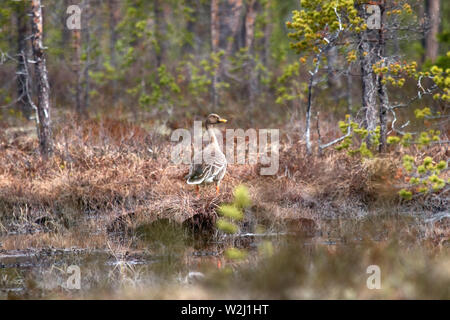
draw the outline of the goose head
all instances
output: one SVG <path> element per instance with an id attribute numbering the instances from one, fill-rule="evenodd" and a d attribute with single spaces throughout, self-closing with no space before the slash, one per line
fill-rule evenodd
<path id="1" fill-rule="evenodd" d="M 213 113 L 209 115 L 208 116 L 206 119 L 206 128 L 208 128 L 212 126 L 213 125 L 217 124 L 226 123 L 227 121 L 227 120 L 223 118 L 216 114 Z"/>

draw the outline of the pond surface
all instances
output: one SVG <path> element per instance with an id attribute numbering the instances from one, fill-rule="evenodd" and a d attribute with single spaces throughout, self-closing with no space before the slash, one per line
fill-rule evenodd
<path id="1" fill-rule="evenodd" d="M 136 248 L 124 239 L 113 239 L 101 249 L 79 248 L 32 248 L 25 250 L 0 250 L 0 299 L 33 298 L 127 298 L 159 299 L 194 298 L 272 298 L 276 299 L 331 298 L 414 298 L 429 297 L 450 298 L 450 260 L 448 239 L 435 244 L 424 238 L 427 229 L 414 219 L 397 218 L 393 219 L 354 221 L 332 221 L 319 227 L 313 232 L 293 232 L 288 230 L 255 234 L 250 233 L 237 236 L 222 236 L 206 239 L 194 239 L 179 230 L 165 230 L 164 235 L 150 234 L 141 234 L 140 241 L 144 241 L 145 247 Z M 367 286 L 367 268 L 371 265 L 379 265 L 383 273 L 383 290 L 370 290 Z M 229 248 L 236 248 L 245 254 L 239 259 L 232 259 L 225 254 Z"/>

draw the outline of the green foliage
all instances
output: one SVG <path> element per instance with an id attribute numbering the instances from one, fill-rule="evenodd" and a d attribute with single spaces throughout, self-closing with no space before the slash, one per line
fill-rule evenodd
<path id="1" fill-rule="evenodd" d="M 227 233 L 228 234 L 234 234 L 238 231 L 238 227 L 233 223 L 227 220 L 223 219 L 218 219 L 217 223 L 216 224 L 217 228 L 223 232 Z"/>
<path id="2" fill-rule="evenodd" d="M 251 204 L 251 200 L 248 189 L 243 185 L 238 185 L 240 186 L 236 187 L 233 193 L 234 197 L 234 204 L 237 208 L 242 209 L 249 207 Z"/>
<path id="3" fill-rule="evenodd" d="M 387 139 L 387 143 L 390 144 L 396 144 L 400 142 L 402 140 L 399 137 L 395 136 L 389 136 Z"/>
<path id="4" fill-rule="evenodd" d="M 182 70 L 190 76 L 188 77 L 183 76 L 184 73 L 180 73 L 180 80 L 187 82 L 187 86 L 188 90 L 187 94 L 193 98 L 198 103 L 209 103 L 209 91 L 214 77 L 219 71 L 220 65 L 224 55 L 224 51 L 221 50 L 216 53 L 211 53 L 207 59 L 203 59 L 199 61 L 192 55 L 188 57 L 188 61 L 184 63 Z M 216 89 L 219 90 L 230 87 L 227 82 L 219 81 L 216 85 Z"/>
<path id="5" fill-rule="evenodd" d="M 406 155 L 403 158 L 403 166 L 406 170 L 407 172 L 411 172 L 413 169 L 414 162 L 414 158 L 412 156 Z"/>
<path id="6" fill-rule="evenodd" d="M 208 60 L 200 60 L 200 66 L 198 67 L 191 61 L 187 62 L 187 66 L 190 72 L 189 91 L 191 95 L 195 97 L 199 97 L 207 93 L 210 86 L 212 82 L 211 77 L 213 75 L 210 70 L 212 69 L 209 64 Z"/>
<path id="7" fill-rule="evenodd" d="M 273 256 L 274 252 L 274 248 L 272 242 L 267 240 L 263 241 L 262 242 L 258 247 L 258 251 L 260 256 L 265 257 L 269 257 Z"/>
<path id="8" fill-rule="evenodd" d="M 403 167 L 407 174 L 406 180 L 411 186 L 407 189 L 402 189 L 398 194 L 406 200 L 412 199 L 414 193 L 421 193 L 438 192 L 444 188 L 448 182 L 444 180 L 443 173 L 447 168 L 447 162 L 442 160 L 437 163 L 433 161 L 432 157 L 426 156 L 421 162 L 411 155 L 406 154 L 403 158 Z M 439 100 L 448 101 L 448 94 L 450 86 L 449 70 L 444 70 L 435 65 L 429 68 L 429 71 L 417 72 L 415 68 L 416 64 L 411 64 L 406 72 L 408 76 L 414 77 L 417 79 L 428 78 L 434 82 L 438 87 L 440 92 L 435 94 L 434 98 Z M 404 147 L 409 147 L 413 144 L 417 146 L 420 150 L 429 146 L 433 143 L 439 142 L 441 133 L 439 130 L 430 129 L 424 130 L 415 134 L 408 132 L 402 134 L 401 138 L 397 136 L 392 136 L 388 138 L 388 143 L 392 145 L 400 143 Z M 430 107 L 424 107 L 414 109 L 414 114 L 417 120 L 426 121 L 441 118 L 440 112 L 434 113 Z M 376 72 L 381 70 L 375 70 Z"/>
<path id="9" fill-rule="evenodd" d="M 374 73 L 378 74 L 378 76 L 382 77 L 381 83 L 385 85 L 388 84 L 399 88 L 403 87 L 406 81 L 406 77 L 414 77 L 417 73 L 417 62 L 414 61 L 410 63 L 403 61 L 388 62 L 386 59 L 383 59 L 372 66 Z"/>
<path id="10" fill-rule="evenodd" d="M 414 112 L 417 119 L 422 119 L 426 117 L 427 116 L 431 116 L 432 113 L 431 112 L 430 108 L 426 107 L 422 109 L 415 109 L 415 111 Z"/>
<path id="11" fill-rule="evenodd" d="M 219 213 L 220 215 L 230 219 L 230 220 L 239 221 L 243 219 L 243 214 L 241 210 L 239 210 L 237 206 L 233 205 L 221 205 L 219 209 Z"/>
<path id="12" fill-rule="evenodd" d="M 410 190 L 402 189 L 399 193 L 400 196 L 406 200 L 412 200 L 413 192 L 422 193 L 437 192 L 443 189 L 448 183 L 440 175 L 447 169 L 448 165 L 447 161 L 442 160 L 437 163 L 429 156 L 426 157 L 416 165 L 416 160 L 411 156 L 407 155 L 403 157 L 403 168 L 410 174 L 406 178 L 410 185 L 411 185 Z"/>
<path id="13" fill-rule="evenodd" d="M 405 61 L 401 67 L 397 64 L 398 68 L 398 73 L 395 74 L 402 73 L 412 78 L 413 77 L 418 81 L 419 86 L 424 79 L 428 79 L 432 81 L 437 87 L 437 92 L 433 95 L 433 99 L 447 103 L 450 101 L 450 68 L 441 66 L 443 64 L 433 64 L 431 65 L 428 63 L 423 66 L 423 71 L 416 71 L 417 63 L 413 62 L 408 65 Z M 421 109 L 421 113 L 416 110 L 416 117 L 423 117 L 428 116 L 430 112 L 429 108 Z M 381 68 L 374 66 L 374 72 L 380 72 Z M 446 59 L 450 59 L 450 51 L 445 54 Z M 403 80 L 403 84 L 405 79 L 403 77 L 399 80 Z"/>
<path id="14" fill-rule="evenodd" d="M 430 76 L 434 82 L 441 90 L 441 92 L 437 93 L 432 97 L 437 100 L 441 100 L 446 103 L 450 102 L 450 68 L 445 69 L 441 68 L 436 65 L 435 65 L 430 68 L 431 75 Z M 450 51 L 446 53 L 448 54 L 446 55 L 450 57 Z"/>
<path id="15" fill-rule="evenodd" d="M 400 62 L 395 62 L 382 60 L 373 65 L 373 70 L 381 79 L 381 81 L 384 85 L 389 84 L 395 87 L 402 87 L 407 78 L 413 78 L 417 80 L 419 89 L 424 93 L 423 83 L 425 79 L 431 80 L 435 87 L 431 86 L 432 90 L 437 90 L 438 92 L 434 94 L 433 98 L 443 102 L 448 102 L 449 96 L 450 81 L 449 74 L 450 70 L 446 70 L 436 65 L 431 66 L 427 71 L 417 71 L 417 62 L 406 63 L 406 61 Z M 444 188 L 446 183 L 441 173 L 447 169 L 447 162 L 442 160 L 436 164 L 430 156 L 425 157 L 422 163 L 418 163 L 417 159 L 411 155 L 406 154 L 403 158 L 403 169 L 409 174 L 405 179 L 411 186 L 403 189 L 398 193 L 403 199 L 408 200 L 413 198 L 414 193 L 419 193 L 438 192 Z M 391 130 L 395 133 L 387 138 L 387 144 L 395 148 L 400 144 L 404 149 L 413 146 L 423 149 L 431 145 L 440 141 L 441 131 L 432 129 L 427 129 L 416 133 Z M 379 127 L 373 133 L 361 128 L 347 117 L 346 121 L 339 121 L 339 128 L 344 134 L 349 130 L 357 135 L 360 139 L 364 139 L 368 136 L 371 137 L 371 146 L 377 146 L 379 142 Z M 358 153 L 362 156 L 370 157 L 374 155 L 363 141 L 357 149 L 349 149 L 353 142 L 355 143 L 353 135 L 349 135 L 336 149 L 340 150 L 349 148 L 348 154 L 353 155 Z M 427 127 L 430 125 L 429 121 L 435 119 L 441 119 L 441 112 L 433 112 L 430 107 L 424 107 L 414 109 L 414 114 L 417 120 L 428 121 Z"/>
<path id="16" fill-rule="evenodd" d="M 159 80 L 152 83 L 153 87 L 153 101 L 156 103 L 162 98 L 169 101 L 174 94 L 180 93 L 180 89 L 175 80 L 175 78 L 167 69 L 166 65 L 162 64 L 157 70 L 158 77 L 156 78 Z"/>
<path id="17" fill-rule="evenodd" d="M 380 126 L 376 127 L 375 130 L 368 130 L 362 127 L 356 122 L 352 121 L 349 115 L 346 115 L 346 121 L 339 121 L 338 125 L 342 133 L 347 135 L 344 139 L 342 143 L 334 148 L 339 151 L 342 150 L 347 150 L 347 152 L 350 156 L 354 156 L 358 154 L 363 158 L 373 158 L 373 152 L 378 148 L 380 136 Z M 367 144 L 367 140 L 371 143 L 369 148 Z"/>
<path id="18" fill-rule="evenodd" d="M 427 131 L 423 131 L 418 134 L 416 139 L 414 140 L 411 133 L 405 133 L 402 137 L 396 136 L 389 136 L 387 139 L 387 143 L 391 145 L 395 145 L 400 143 L 404 147 L 408 147 L 412 144 L 414 144 L 421 148 L 428 146 L 433 142 L 440 142 L 440 131 L 431 129 Z"/>
<path id="19" fill-rule="evenodd" d="M 411 200 L 412 198 L 412 193 L 413 192 L 403 189 L 399 191 L 399 195 L 404 199 L 407 200 Z"/>
<path id="20" fill-rule="evenodd" d="M 278 104 L 286 103 L 285 102 L 297 99 L 303 99 L 307 90 L 307 85 L 305 82 L 301 82 L 299 78 L 300 66 L 299 62 L 294 62 L 283 67 L 282 74 L 277 79 L 276 93 L 277 97 L 276 102 Z"/>
<path id="21" fill-rule="evenodd" d="M 260 37 L 264 34 L 265 37 L 270 37 L 256 43 L 256 49 L 261 50 L 270 50 L 265 54 L 274 61 L 276 67 L 277 67 L 284 63 L 289 62 L 290 46 L 288 41 L 286 41 L 286 26 L 284 21 L 288 15 L 290 15 L 292 8 L 298 7 L 299 0 L 262 0 L 260 5 L 265 7 L 263 14 L 257 17 L 255 29 L 255 36 Z M 271 31 L 269 36 L 267 33 L 268 26 Z"/>
<path id="22" fill-rule="evenodd" d="M 108 60 L 103 63 L 103 70 L 95 71 L 90 71 L 89 75 L 94 82 L 100 85 L 105 85 L 108 81 L 113 80 L 115 80 L 119 78 L 120 71 L 112 65 L 111 64 L 109 60 Z"/>
<path id="23" fill-rule="evenodd" d="M 337 0 L 333 1 L 311 0 L 300 0 L 301 9 L 293 11 L 292 21 L 287 22 L 286 26 L 293 31 L 287 35 L 294 41 L 291 46 L 298 54 L 315 52 L 318 53 L 319 46 L 327 43 L 325 38 L 329 33 L 333 33 L 341 28 L 351 32 L 360 32 L 368 27 L 364 24 L 364 20 L 359 16 L 355 6 L 354 0 Z"/>
<path id="24" fill-rule="evenodd" d="M 242 79 L 240 80 L 248 84 L 248 81 L 253 80 L 252 77 L 256 78 L 260 85 L 269 85 L 272 78 L 272 73 L 268 69 L 266 65 L 261 61 L 261 56 L 253 50 L 249 50 L 246 46 L 238 50 L 235 54 L 228 57 L 228 61 L 230 65 L 229 69 L 229 73 L 233 75 L 237 79 Z"/>
<path id="25" fill-rule="evenodd" d="M 251 200 L 249 195 L 248 190 L 244 185 L 240 185 L 235 188 L 233 195 L 233 202 L 230 204 L 225 204 L 220 206 L 218 210 L 219 215 L 221 216 L 216 223 L 216 227 L 221 231 L 228 234 L 236 234 L 239 229 L 235 222 L 241 221 L 244 217 L 243 210 L 251 205 Z M 245 258 L 247 254 L 245 250 L 241 250 L 234 248 L 230 248 L 225 251 L 225 255 L 230 259 L 234 259 L 237 260 Z"/>
<path id="26" fill-rule="evenodd" d="M 450 67 L 450 54 L 447 53 L 447 54 L 442 55 L 437 58 L 436 61 L 435 65 L 436 65 L 444 70 L 448 70 Z M 450 32 L 447 33 L 450 35 Z M 448 72 L 447 73 L 448 75 Z"/>
<path id="27" fill-rule="evenodd" d="M 225 255 L 228 259 L 235 260 L 241 260 L 246 258 L 247 256 L 247 251 L 243 249 L 231 248 L 229 248 L 224 251 Z"/>

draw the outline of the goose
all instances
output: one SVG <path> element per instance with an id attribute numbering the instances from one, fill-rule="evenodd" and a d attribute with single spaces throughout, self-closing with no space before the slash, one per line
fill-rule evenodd
<path id="1" fill-rule="evenodd" d="M 207 147 L 202 150 L 202 152 L 196 154 L 190 166 L 189 174 L 186 176 L 188 185 L 196 185 L 198 193 L 199 184 L 207 184 L 216 182 L 216 194 L 219 194 L 220 183 L 226 173 L 227 165 L 227 160 L 218 143 L 214 130 L 214 125 L 218 124 L 227 123 L 226 119 L 222 118 L 218 115 L 214 113 L 207 116 L 205 123 L 206 130 L 208 131 L 210 138 L 210 142 Z"/>

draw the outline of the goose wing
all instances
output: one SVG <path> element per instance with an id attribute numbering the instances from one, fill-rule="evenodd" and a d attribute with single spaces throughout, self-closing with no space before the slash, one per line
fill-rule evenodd
<path id="1" fill-rule="evenodd" d="M 213 145 L 208 145 L 202 152 L 194 156 L 194 160 L 191 165 L 189 173 L 187 177 L 187 184 L 194 184 L 209 183 L 215 180 L 223 178 L 224 173 L 226 169 L 227 163 L 226 158 L 222 151 Z"/>

